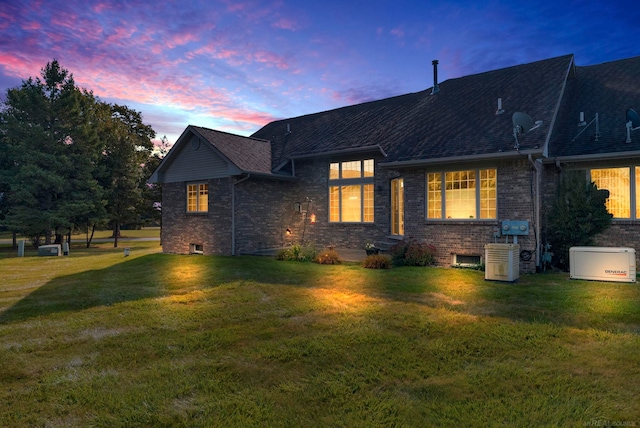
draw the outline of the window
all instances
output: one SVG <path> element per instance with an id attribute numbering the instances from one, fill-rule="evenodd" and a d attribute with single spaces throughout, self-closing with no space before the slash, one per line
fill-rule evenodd
<path id="1" fill-rule="evenodd" d="M 640 166 L 633 167 L 624 167 L 600 169 L 594 169 L 590 170 L 590 180 L 600 189 L 607 189 L 609 192 L 609 197 L 606 202 L 606 206 L 608 210 L 615 218 L 628 219 L 636 219 L 640 218 L 640 205 L 636 201 L 636 190 L 640 185 Z"/>
<path id="2" fill-rule="evenodd" d="M 427 173 L 427 218 L 432 219 L 497 219 L 496 188 L 496 169 L 481 169 L 475 170 Z"/>
<path id="3" fill-rule="evenodd" d="M 331 163 L 329 167 L 329 222 L 361 222 L 372 223 L 374 219 L 374 159 Z"/>
<path id="4" fill-rule="evenodd" d="M 404 187 L 403 178 L 399 178 L 391 180 L 391 231 L 393 235 L 404 235 Z"/>
<path id="5" fill-rule="evenodd" d="M 194 184 L 187 184 L 187 212 L 208 212 L 208 184 L 204 183 L 198 183 Z"/>

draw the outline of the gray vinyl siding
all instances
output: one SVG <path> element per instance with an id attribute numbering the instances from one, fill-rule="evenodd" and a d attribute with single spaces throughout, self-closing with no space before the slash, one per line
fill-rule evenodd
<path id="1" fill-rule="evenodd" d="M 229 163 L 214 151 L 216 150 L 203 143 L 198 150 L 194 150 L 190 144 L 184 144 L 179 153 L 175 154 L 173 162 L 165 168 L 162 181 L 166 183 L 171 182 L 179 182 L 199 180 L 205 180 L 215 178 L 221 178 L 240 173 L 239 169 Z"/>

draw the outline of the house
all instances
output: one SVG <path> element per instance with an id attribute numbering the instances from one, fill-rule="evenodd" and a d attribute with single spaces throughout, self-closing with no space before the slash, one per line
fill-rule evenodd
<path id="1" fill-rule="evenodd" d="M 600 187 L 610 189 L 609 208 L 615 217 L 613 227 L 597 238 L 602 244 L 640 248 L 640 203 L 636 205 L 636 183 L 640 183 L 640 132 L 634 123 L 628 127 L 627 109 L 640 109 L 640 57 L 585 67 L 576 66 L 572 54 L 439 82 L 424 91 L 271 122 L 248 138 L 189 125 L 150 179 L 163 185 L 163 250 L 167 252 L 235 255 L 282 247 L 292 242 L 312 242 L 319 246 L 362 248 L 368 241 L 385 245 L 410 237 L 436 246 L 438 263 L 446 266 L 460 262 L 481 260 L 485 243 L 518 239 L 521 251 L 520 270 L 533 273 L 540 264 L 544 238 L 544 219 L 561 173 L 566 170 L 580 169 Z M 504 237 L 500 232 L 507 219 L 525 226 L 526 234 Z M 434 77 L 438 65 L 434 60 Z"/>

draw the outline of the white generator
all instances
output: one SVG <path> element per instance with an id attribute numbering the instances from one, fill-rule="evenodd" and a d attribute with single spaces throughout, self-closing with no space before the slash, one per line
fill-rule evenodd
<path id="1" fill-rule="evenodd" d="M 492 280 L 513 282 L 519 279 L 519 245 L 510 243 L 491 243 L 485 245 L 485 280 Z"/>
<path id="2" fill-rule="evenodd" d="M 601 281 L 628 282 L 636 282 L 636 258 L 634 248 L 614 247 L 570 247 L 570 278 Z"/>

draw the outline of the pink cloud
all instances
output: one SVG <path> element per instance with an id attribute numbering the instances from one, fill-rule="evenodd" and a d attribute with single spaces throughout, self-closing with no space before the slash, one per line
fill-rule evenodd
<path id="1" fill-rule="evenodd" d="M 281 29 L 285 30 L 296 31 L 300 28 L 298 24 L 292 20 L 285 18 L 280 18 L 279 20 L 275 22 L 272 26 L 275 28 Z"/>
<path id="2" fill-rule="evenodd" d="M 397 27 L 397 28 L 391 30 L 390 33 L 398 38 L 403 38 L 404 36 L 404 32 L 402 28 L 401 27 Z"/>

